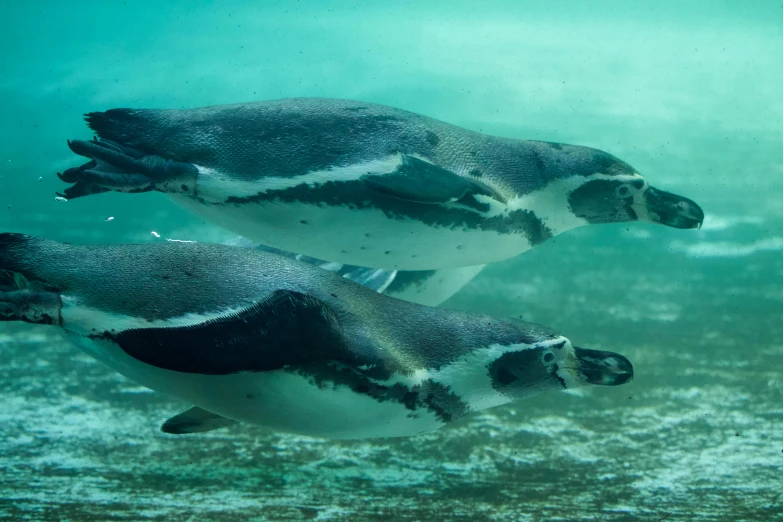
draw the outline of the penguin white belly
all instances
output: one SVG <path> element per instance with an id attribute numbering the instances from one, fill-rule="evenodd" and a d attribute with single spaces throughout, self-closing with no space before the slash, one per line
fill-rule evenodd
<path id="1" fill-rule="evenodd" d="M 65 330 L 67 338 L 94 358 L 130 379 L 146 387 L 193 404 L 201 408 L 232 420 L 260 425 L 271 429 L 310 436 L 339 439 L 409 436 L 438 429 L 444 425 L 432 412 L 421 408 L 413 412 L 397 401 L 379 402 L 369 396 L 353 392 L 347 386 L 337 385 L 320 388 L 305 377 L 283 370 L 259 373 L 242 373 L 227 375 L 208 375 L 170 371 L 149 365 L 130 356 L 111 341 L 84 337 Z"/>
<path id="2" fill-rule="evenodd" d="M 472 266 L 503 260 L 518 255 L 531 247 L 529 241 L 520 234 L 506 234 L 485 230 L 470 230 L 431 226 L 415 220 L 403 218 L 392 220 L 379 209 L 352 209 L 345 206 L 321 206 L 313 204 L 270 201 L 217 205 L 203 204 L 188 196 L 172 195 L 173 199 L 188 209 L 231 231 L 255 241 L 281 249 L 335 262 L 386 269 L 405 270 L 426 270 Z M 314 234 L 311 230 L 332 230 L 328 233 Z"/>
<path id="3" fill-rule="evenodd" d="M 153 366 L 131 356 L 112 340 L 88 336 L 92 331 L 123 330 L 155 326 L 143 319 L 109 313 L 82 306 L 71 296 L 63 294 L 61 312 L 63 332 L 68 339 L 92 357 L 128 378 L 146 387 L 191 403 L 203 409 L 233 420 L 255 424 L 282 431 L 327 438 L 359 438 L 408 436 L 436 429 L 444 424 L 430 411 L 421 407 L 413 412 L 397 401 L 379 401 L 365 394 L 355 393 L 347 386 L 328 382 L 320 387 L 309 378 L 286 370 L 235 373 L 224 375 L 214 375 L 174 371 Z M 198 323 L 213 318 L 213 315 L 193 315 L 167 321 L 169 325 Z"/>
<path id="4" fill-rule="evenodd" d="M 354 392 L 348 386 L 328 384 L 321 387 L 312 382 L 310 378 L 285 370 L 257 374 L 239 374 L 221 377 L 226 379 L 226 388 L 221 390 L 223 397 L 214 396 L 202 403 L 202 407 L 233 419 L 266 426 L 278 430 L 312 436 L 339 439 L 409 436 L 437 429 L 444 425 L 431 411 L 421 408 L 411 411 L 398 401 L 379 401 L 367 395 Z"/>

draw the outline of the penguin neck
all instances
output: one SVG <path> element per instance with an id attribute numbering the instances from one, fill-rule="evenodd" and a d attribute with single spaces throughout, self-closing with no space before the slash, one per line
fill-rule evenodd
<path id="1" fill-rule="evenodd" d="M 383 324 L 379 324 L 377 332 L 383 332 L 380 337 L 373 335 L 376 341 L 385 337 L 385 332 L 396 331 L 395 342 L 384 350 L 406 360 L 415 360 L 418 369 L 409 374 L 396 376 L 392 379 L 412 386 L 420 385 L 426 381 L 432 381 L 442 386 L 467 406 L 465 414 L 508 403 L 519 398 L 517 393 L 508 394 L 493 386 L 494 379 L 490 372 L 491 364 L 506 353 L 535 347 L 541 342 L 553 342 L 558 336 L 546 328 L 531 324 L 454 311 L 425 307 L 394 300 L 395 308 L 387 313 L 373 313 L 373 317 L 384 317 Z M 411 310 L 405 310 L 406 305 L 410 305 Z"/>

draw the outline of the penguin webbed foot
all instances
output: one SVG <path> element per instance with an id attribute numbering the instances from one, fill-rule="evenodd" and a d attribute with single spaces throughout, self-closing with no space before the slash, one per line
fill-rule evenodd
<path id="1" fill-rule="evenodd" d="M 237 421 L 223 417 L 195 406 L 187 410 L 166 420 L 161 427 L 161 431 L 165 433 L 178 435 L 185 434 L 206 432 L 236 424 Z"/>
<path id="2" fill-rule="evenodd" d="M 193 165 L 164 159 L 155 155 L 149 155 L 135 149 L 107 140 L 97 138 L 89 141 L 81 140 L 68 140 L 68 146 L 73 152 L 91 160 L 81 166 L 68 169 L 62 173 L 58 173 L 58 178 L 73 185 L 58 195 L 70 199 L 110 191 L 136 193 L 157 190 L 164 192 L 176 192 L 187 191 L 195 182 L 197 171 Z"/>

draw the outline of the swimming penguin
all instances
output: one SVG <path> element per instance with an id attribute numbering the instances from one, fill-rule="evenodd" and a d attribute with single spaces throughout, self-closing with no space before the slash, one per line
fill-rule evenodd
<path id="1" fill-rule="evenodd" d="M 422 306 L 382 295 L 328 271 L 278 255 L 245 248 L 199 243 L 161 243 L 141 245 L 74 245 L 18 234 L 0 234 L 0 320 L 56 325 L 79 347 L 119 372 L 145 386 L 196 405 L 163 423 L 162 431 L 175 434 L 206 431 L 238 422 L 259 424 L 276 430 L 329 438 L 359 438 L 407 436 L 434 430 L 464 415 L 543 392 L 593 385 L 620 385 L 632 379 L 633 365 L 620 354 L 574 347 L 569 339 L 543 326 L 521 321 Z"/>
<path id="2" fill-rule="evenodd" d="M 260 250 L 274 253 L 311 264 L 336 273 L 352 281 L 389 296 L 429 306 L 437 306 L 453 296 L 479 273 L 486 265 L 423 271 L 406 271 L 375 269 L 326 261 L 257 244 L 244 238 L 237 238 L 226 243 L 247 248 L 256 248 Z"/>
<path id="3" fill-rule="evenodd" d="M 558 234 L 581 225 L 642 220 L 679 228 L 698 228 L 705 217 L 699 206 L 689 199 L 653 188 L 633 167 L 606 152 L 582 146 L 495 137 L 468 130 L 421 115 L 381 105 L 336 99 L 300 98 L 182 110 L 120 109 L 89 113 L 85 120 L 100 139 L 68 142 L 72 151 L 91 160 L 58 176 L 72 185 L 61 195 L 70 199 L 111 190 L 125 192 L 162 191 L 203 217 L 242 236 L 276 248 L 339 263 L 395 270 L 426 270 L 480 265 L 510 258 Z"/>

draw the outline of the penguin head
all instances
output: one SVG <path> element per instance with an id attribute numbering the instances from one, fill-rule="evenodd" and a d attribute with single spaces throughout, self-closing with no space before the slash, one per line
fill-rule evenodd
<path id="1" fill-rule="evenodd" d="M 576 388 L 587 385 L 599 385 L 614 386 L 629 382 L 633 377 L 633 366 L 627 358 L 614 352 L 594 350 L 574 347 L 568 339 L 561 337 L 553 340 L 542 342 L 532 347 L 528 345 L 510 346 L 506 352 L 490 364 L 489 369 L 493 388 L 502 393 L 517 399 L 548 391 Z"/>
<path id="2" fill-rule="evenodd" d="M 648 221 L 676 228 L 687 229 L 700 227 L 704 218 L 704 213 L 698 204 L 688 198 L 654 188 L 630 165 L 606 152 L 584 147 L 572 147 L 579 152 L 573 152 L 565 156 L 564 165 L 572 176 L 579 178 L 579 184 L 568 196 L 568 203 L 573 213 L 591 224 L 636 221 Z"/>
<path id="3" fill-rule="evenodd" d="M 575 378 L 579 385 L 592 385 L 615 386 L 630 382 L 633 378 L 634 373 L 632 364 L 627 358 L 614 352 L 588 349 L 577 347 L 573 347 L 573 357 L 561 367 L 559 371 L 569 371 Z"/>
<path id="4" fill-rule="evenodd" d="M 569 195 L 569 202 L 572 212 L 592 224 L 635 221 L 647 221 L 681 229 L 699 228 L 704 221 L 704 213 L 697 203 L 687 198 L 652 187 L 637 173 L 634 177 L 589 179 Z"/>

